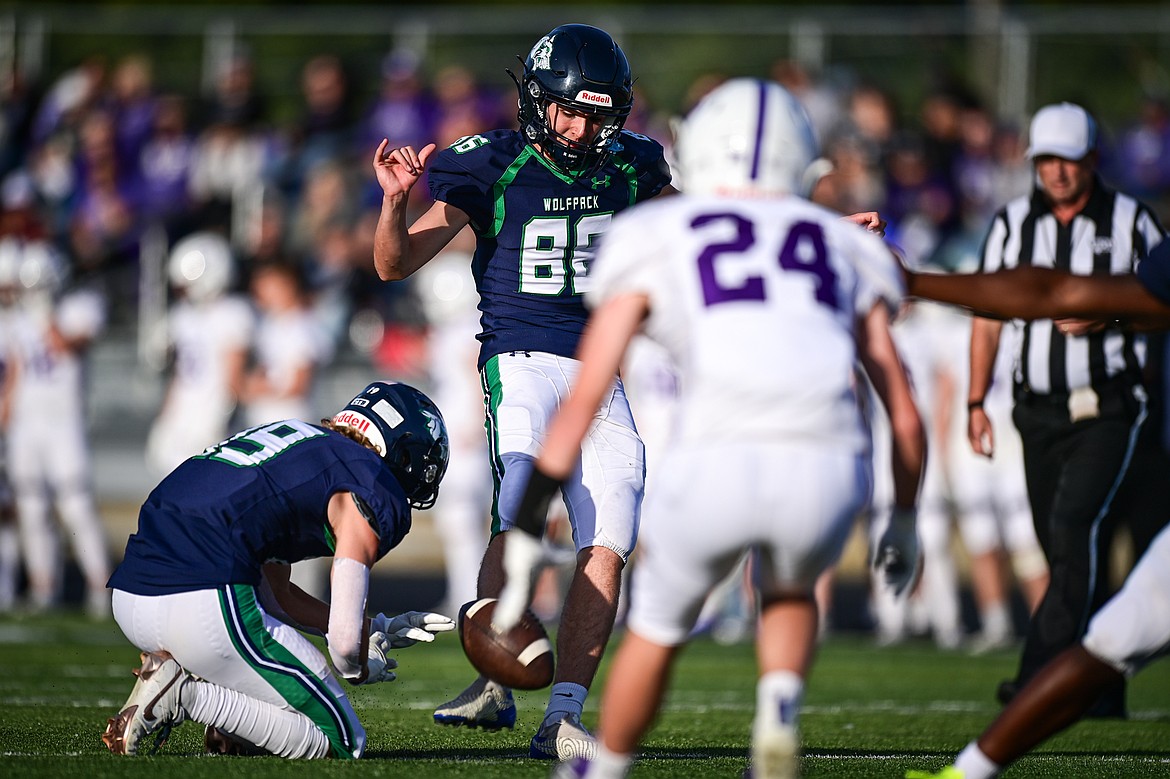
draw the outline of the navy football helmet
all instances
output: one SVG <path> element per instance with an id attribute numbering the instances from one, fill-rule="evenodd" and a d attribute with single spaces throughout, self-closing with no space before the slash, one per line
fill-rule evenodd
<path id="1" fill-rule="evenodd" d="M 523 76 L 519 79 L 509 71 L 519 90 L 519 126 L 529 143 L 537 144 L 556 166 L 569 175 L 577 177 L 593 173 L 605 163 L 633 105 L 632 76 L 626 56 L 609 34 L 595 27 L 581 24 L 569 24 L 555 28 L 537 42 L 523 63 Z M 603 123 L 594 138 L 576 141 L 555 132 L 549 122 L 548 103 L 555 103 L 575 111 L 601 118 Z"/>
<path id="2" fill-rule="evenodd" d="M 411 386 L 400 383 L 373 382 L 331 419 L 335 426 L 354 428 L 373 443 L 405 492 L 411 507 L 425 510 L 433 506 L 449 460 L 449 437 L 439 409 L 426 395 Z"/>

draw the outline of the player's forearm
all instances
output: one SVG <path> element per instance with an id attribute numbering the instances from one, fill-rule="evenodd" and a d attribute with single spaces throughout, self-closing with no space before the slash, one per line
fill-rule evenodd
<path id="1" fill-rule="evenodd" d="M 1018 318 L 1027 319 L 1048 318 L 1076 312 L 1061 309 L 1069 304 L 1058 296 L 1062 274 L 1053 270 L 1028 266 L 990 273 L 966 274 L 933 274 L 907 273 L 908 295 L 961 306 L 983 315 L 998 318 Z"/>
<path id="2" fill-rule="evenodd" d="M 379 278 L 385 281 L 401 280 L 409 276 L 413 269 L 409 267 L 410 237 L 406 222 L 407 210 L 407 194 L 399 196 L 385 196 L 375 231 L 374 242 L 374 265 Z"/>
<path id="3" fill-rule="evenodd" d="M 1002 325 L 1000 322 L 977 317 L 972 322 L 969 357 L 969 383 L 967 400 L 969 410 L 972 404 L 981 404 L 985 399 L 991 387 Z"/>

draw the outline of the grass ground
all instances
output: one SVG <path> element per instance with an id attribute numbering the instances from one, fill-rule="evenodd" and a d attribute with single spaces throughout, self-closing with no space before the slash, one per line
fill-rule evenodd
<path id="1" fill-rule="evenodd" d="M 543 705 L 544 693 L 521 694 L 518 729 L 495 734 L 439 728 L 431 724 L 431 709 L 470 681 L 469 669 L 454 636 L 441 636 L 435 644 L 400 651 L 398 681 L 352 692 L 352 699 L 369 733 L 368 759 L 358 762 L 295 763 L 271 758 L 226 758 L 201 755 L 201 728 L 189 722 L 177 729 L 158 755 L 131 759 L 110 755 L 98 739 L 106 720 L 120 706 L 132 685 L 137 653 L 112 622 L 95 623 L 66 615 L 0 619 L 0 777 L 248 777 L 475 777 L 546 776 L 549 766 L 527 758 L 527 743 Z M 1014 670 L 1015 653 L 1007 651 L 976 658 L 938 651 L 925 642 L 878 650 L 861 636 L 839 636 L 826 642 L 812 676 L 802 715 L 804 777 L 900 777 L 907 768 L 939 768 L 995 715 L 994 685 Z M 724 647 L 705 639 L 695 642 L 682 657 L 668 702 L 636 768 L 634 777 L 739 777 L 746 764 L 747 738 L 754 702 L 752 649 L 747 645 Z M 1118 778 L 1170 776 L 1170 663 L 1155 664 L 1131 684 L 1129 722 L 1082 722 L 1011 768 L 1006 777 Z M 592 726 L 597 716 L 595 695 L 586 707 L 585 723 Z"/>

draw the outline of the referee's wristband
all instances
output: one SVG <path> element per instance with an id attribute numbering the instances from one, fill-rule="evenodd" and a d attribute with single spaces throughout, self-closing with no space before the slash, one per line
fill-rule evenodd
<path id="1" fill-rule="evenodd" d="M 983 409 L 984 405 L 984 400 L 981 399 L 968 402 L 967 406 L 968 412 L 973 411 L 977 409 Z"/>

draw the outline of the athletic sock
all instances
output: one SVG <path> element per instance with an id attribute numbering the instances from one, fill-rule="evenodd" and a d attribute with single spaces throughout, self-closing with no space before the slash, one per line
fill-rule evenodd
<path id="1" fill-rule="evenodd" d="M 575 683 L 561 682 L 552 686 L 542 725 L 560 720 L 567 715 L 574 715 L 580 717 L 588 690 L 583 686 Z"/>
<path id="2" fill-rule="evenodd" d="M 196 722 L 213 726 L 246 742 L 262 748 L 279 756 L 291 758 L 323 758 L 330 754 L 331 746 L 327 737 L 307 716 L 297 711 L 284 709 L 233 690 L 200 679 L 190 679 L 184 684 L 181 694 L 181 703 L 189 718 Z"/>
<path id="3" fill-rule="evenodd" d="M 964 779 L 992 779 L 999 775 L 1001 767 L 992 761 L 979 749 L 977 742 L 973 741 L 965 747 L 955 760 L 954 766 L 962 772 Z"/>
<path id="4" fill-rule="evenodd" d="M 804 685 L 802 677 L 792 671 L 773 671 L 762 676 L 757 683 L 757 703 L 754 727 L 758 730 L 780 727 L 796 729 Z"/>

